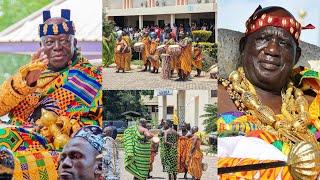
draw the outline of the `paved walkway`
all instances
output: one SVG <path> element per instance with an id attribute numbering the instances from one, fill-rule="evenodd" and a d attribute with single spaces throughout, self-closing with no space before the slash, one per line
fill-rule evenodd
<path id="1" fill-rule="evenodd" d="M 217 170 L 215 165 L 216 163 L 217 158 L 214 156 L 204 156 L 203 162 L 208 164 L 208 168 L 205 172 L 204 170 L 201 180 L 216 180 L 217 178 Z M 148 180 L 163 180 L 168 179 L 168 177 L 167 173 L 162 172 L 162 167 L 160 158 L 160 154 L 158 153 L 153 164 L 153 170 L 150 175 L 154 177 Z M 124 165 L 124 151 L 121 150 L 119 153 L 120 157 L 120 168 L 121 172 L 120 179 L 123 180 L 133 180 L 133 176 L 128 172 L 125 170 Z M 184 173 L 180 173 L 179 175 L 178 173 L 177 179 L 183 179 Z M 192 178 L 189 174 L 188 176 L 188 180 L 191 180 Z"/>
<path id="2" fill-rule="evenodd" d="M 201 77 L 197 78 L 198 77 L 192 77 L 197 73 L 193 70 L 191 74 L 192 78 L 190 80 L 183 82 L 174 80 L 178 78 L 176 73 L 170 80 L 165 80 L 161 78 L 161 73 L 156 74 L 148 72 L 141 72 L 140 73 L 141 69 L 136 68 L 128 72 L 122 73 L 116 73 L 115 67 L 109 68 L 103 68 L 103 89 L 110 90 L 142 90 L 140 89 L 147 90 L 151 90 L 161 88 L 169 88 L 179 90 L 193 89 L 200 90 L 200 89 L 209 90 L 217 89 L 217 83 L 216 79 L 210 79 L 209 76 L 202 72 Z"/>

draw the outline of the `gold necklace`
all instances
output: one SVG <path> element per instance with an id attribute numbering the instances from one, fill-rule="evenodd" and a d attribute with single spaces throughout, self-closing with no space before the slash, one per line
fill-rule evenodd
<path id="1" fill-rule="evenodd" d="M 270 107 L 263 105 L 256 93 L 254 86 L 249 82 L 245 76 L 243 68 L 239 67 L 237 71 L 233 71 L 229 76 L 229 80 L 219 79 L 222 85 L 226 88 L 227 92 L 234 103 L 238 110 L 252 115 L 258 119 L 261 124 L 258 125 L 262 128 L 269 131 L 278 137 L 283 141 L 291 143 L 291 142 L 296 143 L 300 141 L 307 141 L 317 145 L 317 141 L 315 138 L 307 129 L 307 125 L 310 124 L 309 119 L 308 106 L 308 102 L 305 98 L 301 90 L 293 86 L 293 83 L 288 83 L 286 90 L 282 90 L 281 94 L 282 98 L 281 114 L 277 115 L 274 112 Z"/>

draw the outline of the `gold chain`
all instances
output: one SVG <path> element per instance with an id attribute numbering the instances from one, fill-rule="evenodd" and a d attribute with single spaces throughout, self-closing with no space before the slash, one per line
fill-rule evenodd
<path id="1" fill-rule="evenodd" d="M 313 135 L 307 130 L 307 126 L 309 123 L 308 102 L 304 96 L 303 92 L 299 89 L 293 86 L 293 82 L 289 82 L 286 89 L 281 91 L 282 103 L 281 110 L 281 114 L 277 115 L 274 112 L 271 108 L 267 106 L 262 104 L 256 92 L 254 87 L 248 80 L 245 76 L 243 68 L 239 67 L 237 71 L 233 71 L 229 76 L 229 80 L 219 79 L 222 85 L 226 88 L 227 92 L 232 100 L 239 111 L 242 111 L 252 115 L 257 118 L 260 122 L 261 128 L 267 130 L 286 142 L 291 143 L 291 142 L 296 143 L 300 141 L 307 141 L 317 145 L 317 141 Z"/>

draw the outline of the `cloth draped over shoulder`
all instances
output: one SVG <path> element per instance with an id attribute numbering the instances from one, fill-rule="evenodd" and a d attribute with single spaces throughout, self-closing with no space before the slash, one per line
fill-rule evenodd
<path id="1" fill-rule="evenodd" d="M 135 177 L 142 180 L 147 178 L 150 167 L 151 147 L 151 143 L 147 140 L 140 133 L 137 126 L 132 126 L 128 128 L 127 128 L 124 133 L 124 137 L 125 159 L 125 169 Z"/>

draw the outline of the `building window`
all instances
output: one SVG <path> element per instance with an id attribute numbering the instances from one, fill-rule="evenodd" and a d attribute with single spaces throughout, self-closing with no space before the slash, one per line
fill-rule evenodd
<path id="1" fill-rule="evenodd" d="M 158 112 L 158 106 L 152 106 L 152 112 Z"/>
<path id="2" fill-rule="evenodd" d="M 174 107 L 172 106 L 168 106 L 167 109 L 167 114 L 173 114 Z"/>
<path id="3" fill-rule="evenodd" d="M 211 90 L 211 97 L 217 97 L 217 90 Z"/>

